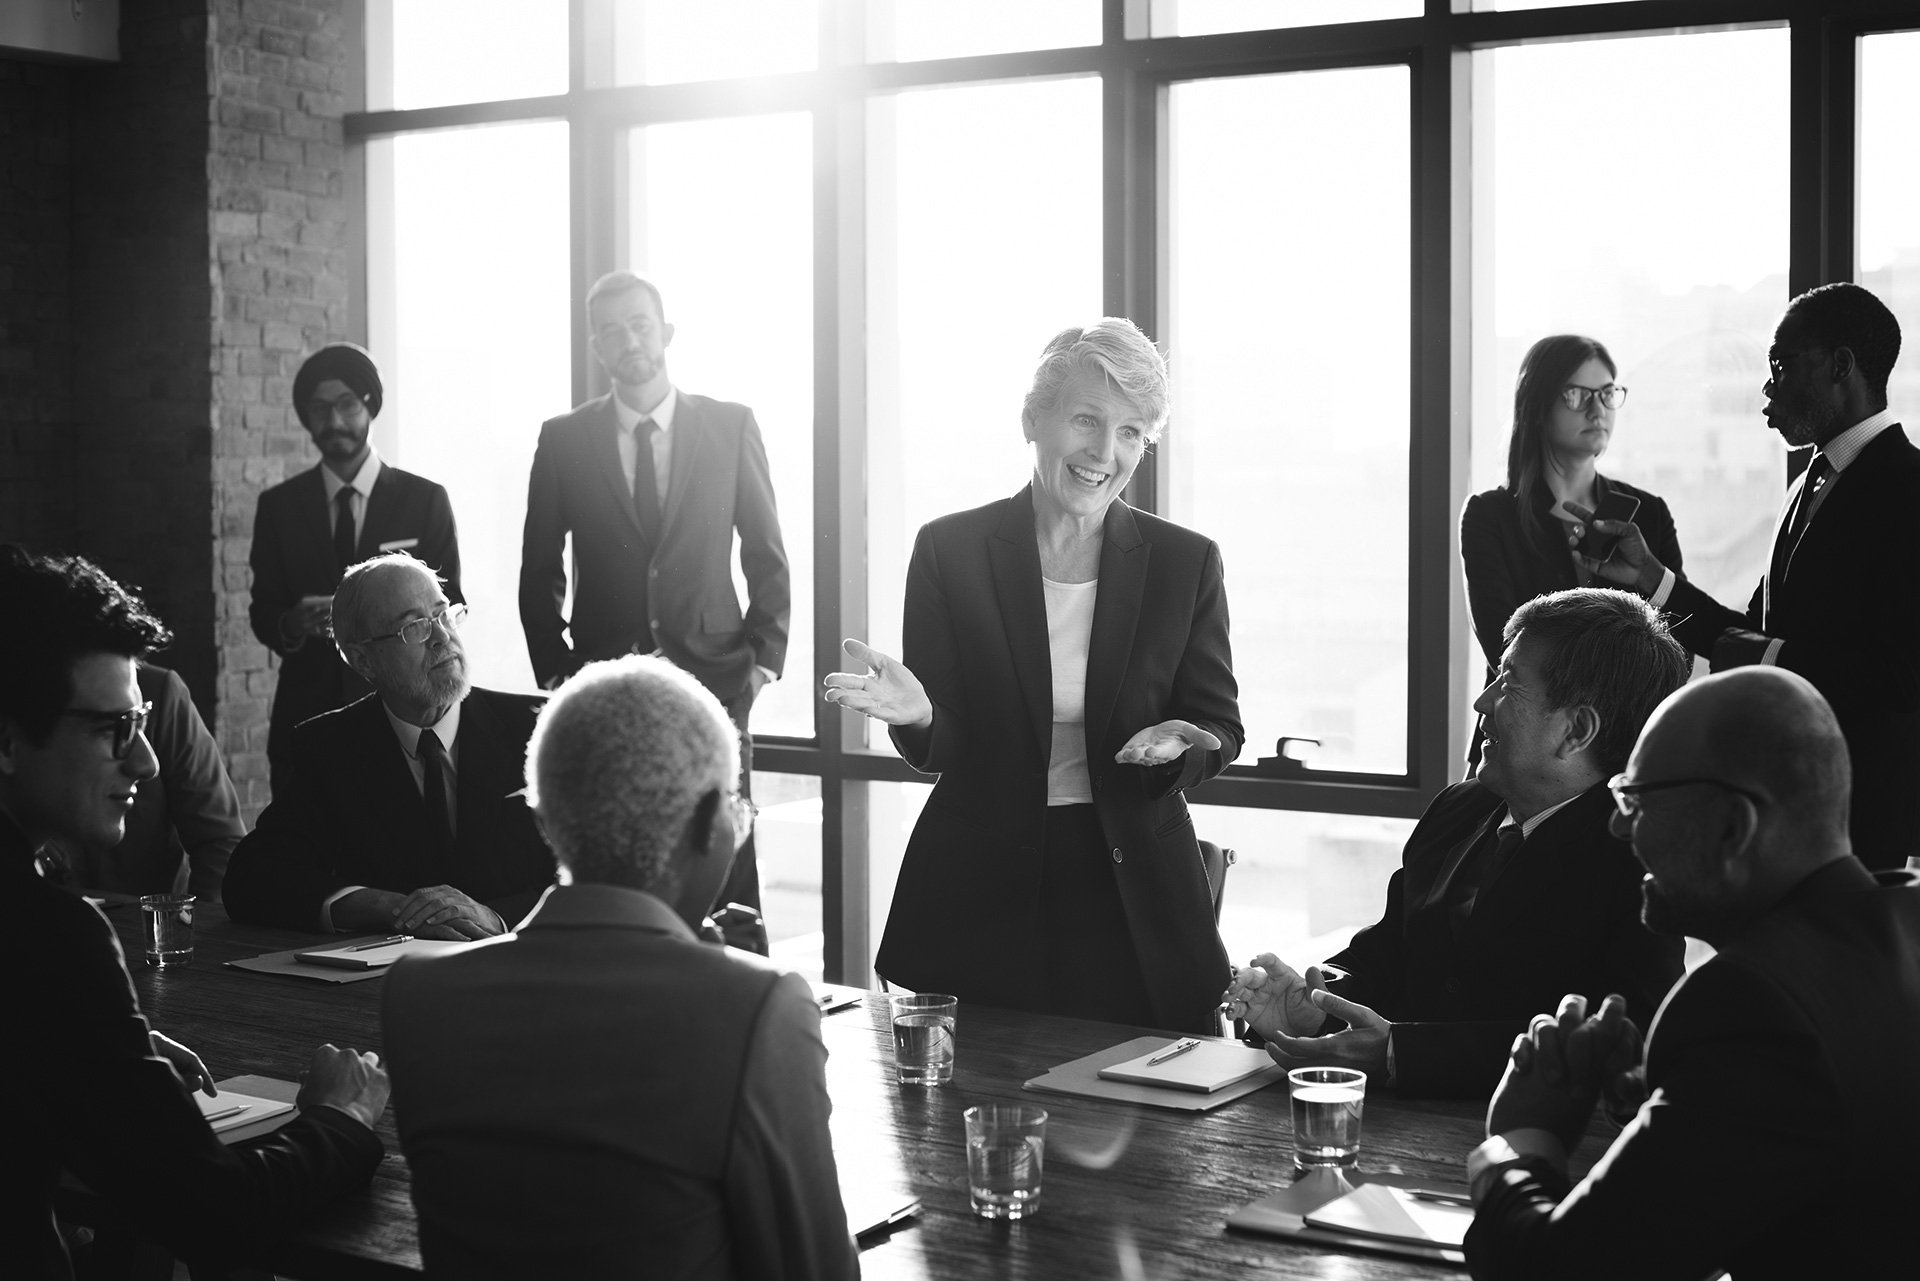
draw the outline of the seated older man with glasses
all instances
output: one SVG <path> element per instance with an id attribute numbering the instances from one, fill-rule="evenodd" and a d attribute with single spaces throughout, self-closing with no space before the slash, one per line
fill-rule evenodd
<path id="1" fill-rule="evenodd" d="M 466 607 L 448 602 L 435 572 L 407 555 L 393 553 L 351 567 L 333 598 L 334 640 L 346 662 L 375 692 L 344 708 L 314 718 L 295 728 L 284 779 L 256 828 L 234 852 L 225 883 L 225 905 L 235 920 L 325 931 L 379 930 L 442 939 L 480 939 L 510 930 L 554 880 L 554 863 L 522 795 L 524 759 L 541 698 L 472 688 L 458 628 Z"/>

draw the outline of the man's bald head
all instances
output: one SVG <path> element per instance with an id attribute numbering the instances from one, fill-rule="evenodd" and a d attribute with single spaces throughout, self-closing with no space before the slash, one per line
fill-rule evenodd
<path id="1" fill-rule="evenodd" d="M 1632 821 L 1616 818 L 1615 833 L 1629 839 L 1647 871 L 1645 920 L 1651 929 L 1712 939 L 1720 929 L 1764 912 L 1815 869 L 1849 854 L 1848 821 L 1850 766 L 1844 739 L 1827 703 L 1803 677 L 1776 668 L 1755 666 L 1710 677 L 1676 692 L 1654 712 L 1634 750 L 1628 771 L 1629 803 L 1637 812 Z"/>

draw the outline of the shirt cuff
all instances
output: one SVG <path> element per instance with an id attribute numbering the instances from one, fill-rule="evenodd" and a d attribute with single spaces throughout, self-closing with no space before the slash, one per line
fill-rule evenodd
<path id="1" fill-rule="evenodd" d="M 1672 592 L 1677 582 L 1677 576 L 1671 568 L 1667 568 L 1662 571 L 1663 575 L 1661 582 L 1655 591 L 1648 599 L 1649 604 L 1658 609 L 1664 607 Z"/>
<path id="2" fill-rule="evenodd" d="M 1543 1128 L 1521 1127 L 1490 1137 L 1470 1154 L 1467 1167 L 1468 1181 L 1475 1204 L 1479 1204 L 1500 1169 L 1529 1157 L 1538 1157 L 1548 1162 L 1558 1173 L 1566 1174 L 1567 1150 L 1555 1134 Z"/>
<path id="3" fill-rule="evenodd" d="M 367 887 L 351 885 L 342 888 L 327 897 L 321 904 L 320 915 L 323 930 L 327 932 L 337 932 L 331 916 L 331 908 L 338 900 Z"/>
<path id="4" fill-rule="evenodd" d="M 765 684 L 771 684 L 775 682 L 779 679 L 777 674 L 772 669 L 760 664 L 756 664 L 757 669 L 763 674 Z"/>
<path id="5" fill-rule="evenodd" d="M 1784 642 L 1784 638 L 1772 638 L 1768 643 L 1758 660 L 1759 664 L 1777 666 L 1779 662 L 1779 654 Z"/>

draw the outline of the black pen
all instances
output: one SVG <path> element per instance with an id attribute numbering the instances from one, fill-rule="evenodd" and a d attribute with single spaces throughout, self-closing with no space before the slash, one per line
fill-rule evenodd
<path id="1" fill-rule="evenodd" d="M 1407 1195 L 1415 1199 L 1436 1203 L 1470 1208 L 1474 1205 L 1470 1196 L 1423 1189 L 1405 1189 Z"/>
<path id="2" fill-rule="evenodd" d="M 1176 1042 L 1166 1050 L 1149 1058 L 1147 1062 L 1147 1066 L 1154 1066 L 1186 1053 L 1197 1048 L 1202 1043 L 1196 1038 L 1186 1038 Z"/>
<path id="3" fill-rule="evenodd" d="M 376 949 L 410 941 L 413 936 L 403 934 L 376 941 L 349 947 L 343 950 L 349 953 Z"/>

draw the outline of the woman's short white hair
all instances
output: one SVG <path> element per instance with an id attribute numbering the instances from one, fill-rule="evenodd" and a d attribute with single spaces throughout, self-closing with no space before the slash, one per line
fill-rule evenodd
<path id="1" fill-rule="evenodd" d="M 660 658 L 633 656 L 588 665 L 557 690 L 539 714 L 527 751 L 527 801 L 536 810 L 556 856 L 575 881 L 606 882 L 642 889 L 667 888 L 672 882 L 671 852 L 701 799 L 716 789 L 724 793 L 734 786 L 739 767 L 738 733 L 719 701 L 692 676 Z"/>
<path id="2" fill-rule="evenodd" d="M 1023 419 L 1029 426 L 1056 407 L 1063 388 L 1078 374 L 1098 373 L 1125 394 L 1146 420 L 1148 440 L 1157 440 L 1170 415 L 1170 391 L 1166 362 L 1151 340 L 1128 318 L 1105 317 L 1086 327 L 1068 327 L 1054 336 L 1044 350 L 1023 406 Z"/>

